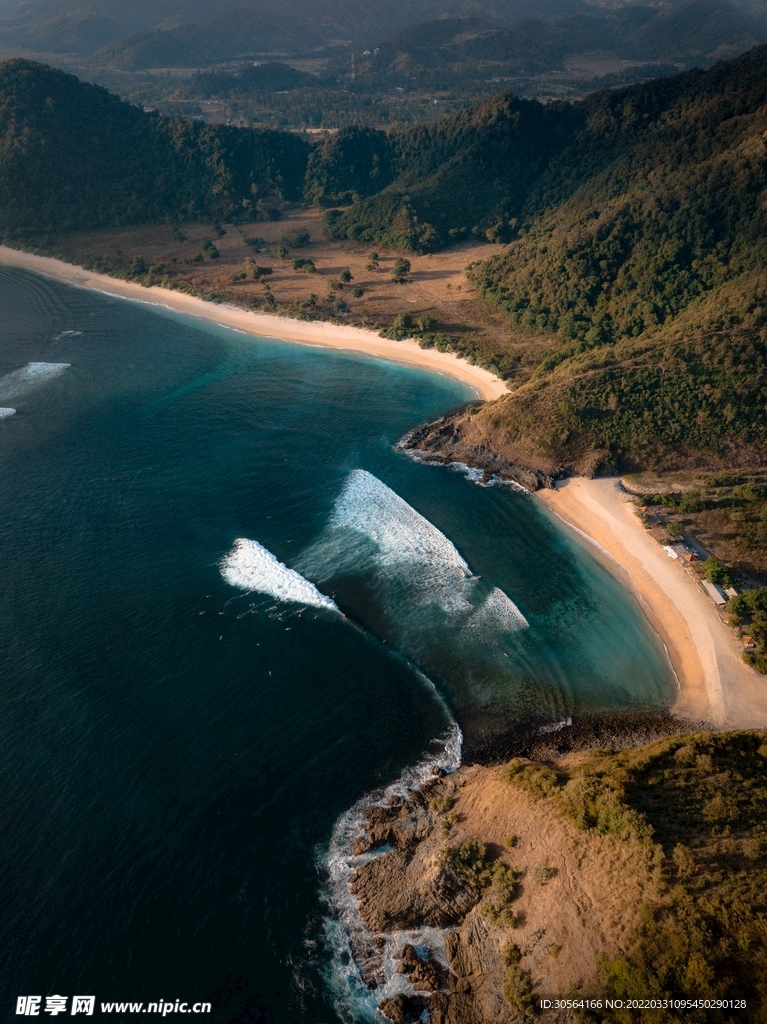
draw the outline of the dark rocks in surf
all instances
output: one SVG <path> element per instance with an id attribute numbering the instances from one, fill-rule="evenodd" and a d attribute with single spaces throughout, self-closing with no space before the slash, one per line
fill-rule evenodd
<path id="1" fill-rule="evenodd" d="M 400 993 L 392 998 L 382 1000 L 379 1007 L 384 1016 L 395 1024 L 416 1024 L 421 1018 L 424 1009 L 429 1007 L 430 1000 L 420 995 L 407 995 Z"/>
<path id="2" fill-rule="evenodd" d="M 457 423 L 466 413 L 465 408 L 438 420 L 417 427 L 402 438 L 397 445 L 397 449 L 419 454 L 423 461 L 438 464 L 460 463 L 483 472 L 484 482 L 489 482 L 494 476 L 500 480 L 513 482 L 530 491 L 553 487 L 555 481 L 567 475 L 566 470 L 560 467 L 547 470 L 507 459 L 484 444 L 472 444 L 463 439 Z"/>
<path id="3" fill-rule="evenodd" d="M 555 731 L 543 732 L 539 729 L 519 727 L 501 734 L 486 737 L 470 733 L 464 738 L 464 762 L 489 766 L 501 764 L 515 757 L 524 757 L 538 761 L 553 761 L 567 753 L 590 749 L 624 750 L 644 745 L 667 736 L 702 731 L 712 728 L 711 723 L 697 722 L 676 718 L 666 709 L 610 712 L 583 712 L 574 714 L 571 723 Z"/>
<path id="4" fill-rule="evenodd" d="M 460 924 L 482 897 L 482 887 L 459 875 L 455 868 L 442 857 L 444 843 L 435 827 L 440 814 L 431 810 L 430 802 L 434 796 L 449 797 L 455 789 L 452 778 L 427 783 L 421 790 L 409 791 L 407 798 L 391 802 L 388 806 L 371 806 L 366 815 L 365 836 L 357 840 L 355 851 L 356 855 L 387 846 L 394 847 L 359 867 L 352 876 L 351 889 L 366 927 L 372 932 L 381 933 L 427 926 L 444 928 Z"/>

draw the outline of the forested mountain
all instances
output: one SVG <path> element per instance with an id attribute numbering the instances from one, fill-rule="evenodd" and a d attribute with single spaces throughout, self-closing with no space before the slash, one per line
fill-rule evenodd
<path id="1" fill-rule="evenodd" d="M 300 200 L 309 146 L 287 133 L 207 126 L 198 122 L 154 117 L 99 88 L 56 70 L 20 59 L 0 63 L 0 225 L 6 229 L 36 232 L 199 217 L 259 216 L 259 204 L 271 199 Z"/>
<path id="2" fill-rule="evenodd" d="M 491 443 L 508 455 L 551 466 L 636 465 L 697 464 L 701 458 L 733 464 L 767 456 L 767 48 L 762 47 L 706 73 L 693 72 L 620 91 L 599 94 L 570 108 L 547 113 L 568 123 L 569 139 L 527 191 L 519 209 L 517 237 L 503 254 L 469 271 L 484 298 L 518 327 L 550 346 L 535 371 L 512 396 L 472 416 L 460 416 L 440 429 L 451 443 L 470 448 Z"/>

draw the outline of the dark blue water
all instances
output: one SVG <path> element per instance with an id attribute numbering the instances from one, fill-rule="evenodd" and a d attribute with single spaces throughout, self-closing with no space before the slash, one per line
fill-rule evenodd
<path id="1" fill-rule="evenodd" d="M 326 975 L 331 953 L 322 942 L 321 853 L 337 817 L 365 792 L 392 780 L 456 720 L 470 736 L 560 720 L 578 709 L 658 706 L 670 698 L 669 672 L 632 598 L 526 497 L 504 488 L 480 488 L 460 473 L 417 464 L 391 446 L 408 429 L 471 398 L 461 384 L 353 356 L 263 341 L 3 268 L 0 273 L 0 405 L 17 413 L 0 419 L 0 730 L 2 1020 L 14 1018 L 17 995 L 93 993 L 101 1000 L 211 1000 L 214 1021 L 330 1022 L 340 1019 Z M 335 601 L 338 610 L 276 598 L 282 568 L 251 592 L 223 579 L 220 563 L 239 538 L 253 541 Z"/>

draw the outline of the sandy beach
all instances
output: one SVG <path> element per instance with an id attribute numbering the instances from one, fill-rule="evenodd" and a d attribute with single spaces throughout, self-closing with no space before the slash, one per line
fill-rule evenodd
<path id="1" fill-rule="evenodd" d="M 486 400 L 498 398 L 507 392 L 505 382 L 488 371 L 472 365 L 452 354 L 430 349 L 421 349 L 415 341 L 409 340 L 399 342 L 379 337 L 375 332 L 349 326 L 307 321 L 242 310 L 232 305 L 213 303 L 176 291 L 155 286 L 149 287 L 87 271 L 80 267 L 47 257 L 43 257 L 0 246 L 0 264 L 27 269 L 79 287 L 90 288 L 118 297 L 163 306 L 185 314 L 209 320 L 257 336 L 360 353 L 452 377 L 471 387 L 479 397 Z"/>
<path id="2" fill-rule="evenodd" d="M 742 652 L 734 632 L 723 623 L 705 591 L 643 528 L 629 496 L 615 479 L 590 480 L 579 478 L 562 481 L 555 490 L 543 490 L 537 493 L 546 506 L 587 539 L 595 553 L 614 574 L 632 589 L 649 621 L 665 643 L 679 682 L 679 696 L 672 709 L 675 714 L 692 720 L 709 722 L 720 728 L 767 728 L 767 680 L 742 662 Z"/>

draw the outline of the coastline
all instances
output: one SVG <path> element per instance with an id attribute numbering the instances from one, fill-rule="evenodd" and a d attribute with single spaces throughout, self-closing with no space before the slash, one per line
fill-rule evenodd
<path id="1" fill-rule="evenodd" d="M 699 722 L 709 722 L 719 729 L 746 729 L 767 727 L 767 681 L 742 661 L 741 651 L 730 629 L 722 622 L 704 590 L 651 539 L 635 515 L 630 499 L 616 479 L 572 478 L 535 493 L 548 509 L 587 541 L 599 560 L 633 592 L 648 620 L 664 642 L 679 683 L 679 696 L 670 710 L 673 716 Z"/>
<path id="2" fill-rule="evenodd" d="M 440 352 L 435 349 L 422 349 L 414 340 L 396 341 L 379 337 L 377 333 L 359 328 L 322 322 L 304 321 L 277 315 L 247 311 L 231 305 L 214 303 L 177 291 L 156 286 L 145 287 L 139 284 L 88 271 L 76 265 L 0 245 L 0 265 L 25 269 L 80 287 L 94 289 L 113 296 L 159 306 L 234 328 L 254 336 L 353 352 L 448 376 L 470 387 L 483 400 L 495 399 L 507 393 L 505 382 L 483 368 L 472 365 L 453 354 Z"/>

